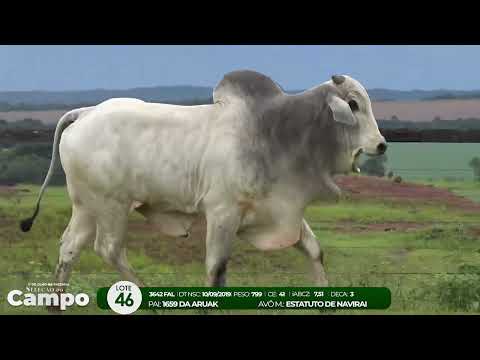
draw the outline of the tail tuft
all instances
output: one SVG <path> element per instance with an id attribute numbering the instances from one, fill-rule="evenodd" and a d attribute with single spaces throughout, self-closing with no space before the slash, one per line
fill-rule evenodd
<path id="1" fill-rule="evenodd" d="M 23 232 L 27 232 L 30 231 L 31 228 L 37 215 L 38 215 L 39 211 L 40 208 L 38 202 L 34 213 L 31 217 L 25 219 L 20 222 L 20 228 Z"/>
<path id="2" fill-rule="evenodd" d="M 34 221 L 34 217 L 30 217 L 25 219 L 20 222 L 20 227 L 23 232 L 29 232 L 32 226 Z"/>

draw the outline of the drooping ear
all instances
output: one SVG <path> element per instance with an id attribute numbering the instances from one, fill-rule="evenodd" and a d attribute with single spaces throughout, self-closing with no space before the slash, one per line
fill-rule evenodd
<path id="1" fill-rule="evenodd" d="M 341 123 L 353 126 L 357 124 L 357 120 L 350 108 L 347 102 L 341 99 L 340 97 L 332 95 L 328 97 L 328 104 L 333 114 L 334 120 Z"/>

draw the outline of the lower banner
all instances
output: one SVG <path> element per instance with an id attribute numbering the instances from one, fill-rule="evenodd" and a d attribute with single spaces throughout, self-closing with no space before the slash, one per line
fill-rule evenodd
<path id="1" fill-rule="evenodd" d="M 100 288 L 97 293 L 97 304 L 102 309 L 111 309 L 120 313 L 130 313 L 139 309 L 149 310 L 162 309 L 220 309 L 227 310 L 270 309 L 387 309 L 391 303 L 391 293 L 388 288 L 380 287 L 235 287 L 216 288 L 196 287 L 149 287 L 139 288 L 133 283 L 122 281 L 109 288 Z"/>

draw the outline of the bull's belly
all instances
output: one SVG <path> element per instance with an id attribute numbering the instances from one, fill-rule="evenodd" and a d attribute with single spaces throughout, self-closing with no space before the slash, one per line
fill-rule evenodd
<path id="1" fill-rule="evenodd" d="M 254 203 L 250 203 L 244 206 L 245 211 L 238 234 L 239 239 L 252 243 L 257 248 L 261 250 L 274 250 L 287 248 L 292 246 L 300 240 L 300 235 L 303 215 L 301 211 L 296 211 L 285 207 L 278 199 L 276 202 Z"/>
<path id="2" fill-rule="evenodd" d="M 132 209 L 143 215 L 146 219 L 148 224 L 152 226 L 155 230 L 164 235 L 175 237 L 187 237 L 189 234 L 194 223 L 199 219 L 199 215 L 195 213 L 191 214 L 177 211 L 160 211 L 157 209 L 146 204 L 136 202 L 132 205 Z"/>
<path id="3" fill-rule="evenodd" d="M 291 226 L 287 227 L 281 226 L 268 226 L 256 227 L 238 232 L 238 236 L 241 240 L 250 242 L 252 244 L 257 248 L 264 251 L 284 249 L 295 245 L 300 239 L 300 225 L 298 226 Z"/>
<path id="4" fill-rule="evenodd" d="M 300 240 L 303 214 L 294 212 L 273 211 L 272 206 L 264 204 L 260 206 L 258 204 L 245 210 L 236 236 L 242 241 L 248 241 L 260 250 L 264 251 L 282 249 L 290 247 L 294 245 Z M 132 207 L 144 216 L 149 224 L 153 225 L 156 230 L 163 234 L 175 237 L 188 236 L 194 224 L 203 219 L 204 221 L 204 215 L 200 213 L 197 209 L 175 206 L 170 203 L 158 203 L 154 205 L 136 203 Z"/>
<path id="5" fill-rule="evenodd" d="M 278 250 L 290 247 L 296 244 L 300 239 L 301 224 L 283 225 L 252 225 L 240 228 L 237 234 L 238 238 L 242 241 L 248 241 L 258 249 L 264 251 Z M 135 210 L 142 214 L 153 228 L 161 234 L 174 237 L 185 237 L 189 235 L 193 225 L 203 217 L 199 214 L 188 214 L 176 212 L 161 212 L 153 210 L 147 205 L 142 205 L 138 204 L 133 206 Z"/>

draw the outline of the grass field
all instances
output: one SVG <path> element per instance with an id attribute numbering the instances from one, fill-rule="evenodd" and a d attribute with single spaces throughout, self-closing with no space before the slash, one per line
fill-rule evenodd
<path id="1" fill-rule="evenodd" d="M 419 203 L 405 203 L 389 201 L 358 201 L 346 199 L 335 205 L 314 205 L 307 210 L 306 217 L 326 252 L 326 267 L 331 286 L 387 286 L 392 292 L 392 305 L 387 311 L 372 311 L 366 310 L 325 312 L 329 314 L 359 313 L 416 314 L 458 313 L 465 314 L 480 313 L 480 227 L 477 219 L 480 214 Z M 42 211 L 31 232 L 25 234 L 18 231 L 18 219 L 31 214 L 38 189 L 32 186 L 20 186 L 32 190 L 17 196 L 0 196 L 0 310 L 0 314 L 49 314 L 44 308 L 13 308 L 5 301 L 6 294 L 13 289 L 24 289 L 26 282 L 51 281 L 58 254 L 58 241 L 69 219 L 70 203 L 63 187 L 52 187 L 48 189 L 42 205 Z M 146 283 L 152 286 L 204 286 L 204 243 L 199 239 L 163 239 L 143 225 L 140 216 L 133 214 L 128 239 L 129 260 Z M 228 286 L 313 286 L 308 260 L 294 249 L 263 253 L 248 244 L 236 242 L 228 274 Z M 89 307 L 68 309 L 67 314 L 112 314 L 96 307 L 95 293 L 98 287 L 109 286 L 120 277 L 96 255 L 91 248 L 84 251 L 70 282 L 72 292 L 87 292 L 92 298 Z M 472 182 L 438 182 L 435 186 L 446 186 L 459 193 L 469 193 L 473 199 L 480 199 L 480 186 Z M 318 314 L 318 311 L 288 310 L 249 311 L 211 312 L 237 314 Z M 164 313 L 186 314 L 198 312 L 171 310 Z"/>
<path id="2" fill-rule="evenodd" d="M 468 164 L 471 159 L 476 156 L 480 157 L 480 145 L 475 143 L 459 143 L 455 144 L 447 143 L 390 143 L 387 154 L 388 160 L 387 165 L 388 171 L 392 170 L 396 175 L 400 175 L 405 179 L 417 181 L 431 179 L 435 181 L 449 179 L 454 179 L 473 180 L 473 172 Z"/>
<path id="3" fill-rule="evenodd" d="M 480 182 L 476 181 L 461 181 L 439 180 L 420 180 L 417 182 L 432 185 L 444 188 L 454 193 L 472 200 L 476 202 L 480 203 Z"/>

